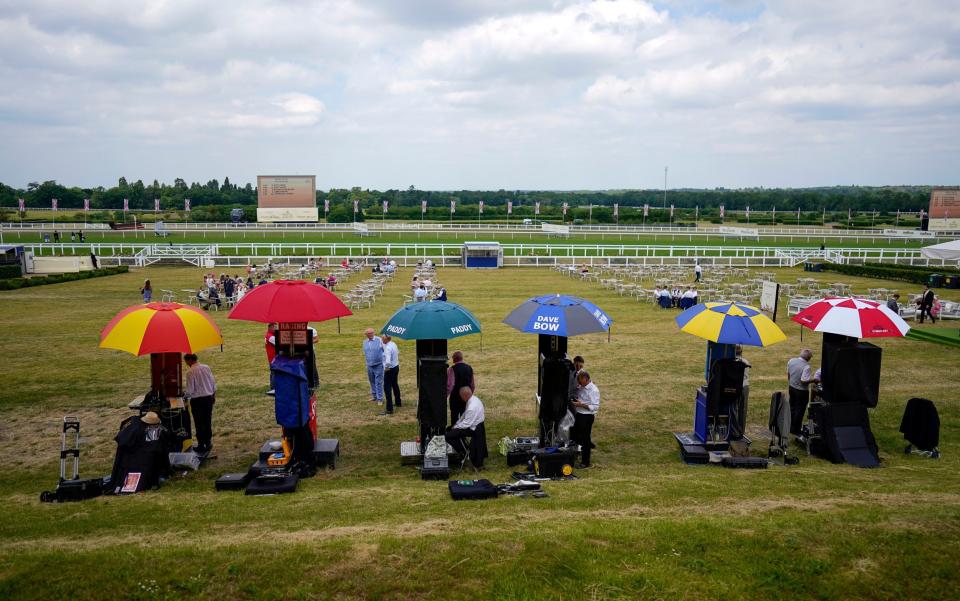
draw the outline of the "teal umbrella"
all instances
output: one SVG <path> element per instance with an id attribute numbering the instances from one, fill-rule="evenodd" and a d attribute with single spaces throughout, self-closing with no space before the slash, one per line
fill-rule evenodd
<path id="1" fill-rule="evenodd" d="M 406 340 L 437 339 L 449 339 L 481 332 L 479 321 L 466 309 L 458 304 L 442 301 L 413 302 L 400 308 L 383 326 L 380 333 Z"/>

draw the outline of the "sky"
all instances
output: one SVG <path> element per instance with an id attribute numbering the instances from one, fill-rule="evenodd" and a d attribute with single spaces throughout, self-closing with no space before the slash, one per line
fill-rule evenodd
<path id="1" fill-rule="evenodd" d="M 958 184 L 960 171 L 960 0 L 645 1 L 509 0 L 147 0 L 0 0 L 0 182 L 19 187 L 45 179 L 84 187 L 116 185 L 119 176 L 134 180 L 255 182 L 257 174 L 315 174 L 320 189 L 336 187 L 447 189 L 610 189 L 663 187 L 666 166 L 668 187 L 804 187 L 838 185 Z"/>

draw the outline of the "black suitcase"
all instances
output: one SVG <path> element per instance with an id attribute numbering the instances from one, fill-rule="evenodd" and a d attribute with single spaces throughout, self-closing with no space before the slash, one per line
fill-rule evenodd
<path id="1" fill-rule="evenodd" d="M 248 471 L 247 473 L 230 473 L 224 474 L 215 481 L 215 488 L 217 491 L 236 490 L 244 490 L 250 481 L 250 475 Z"/>
<path id="2" fill-rule="evenodd" d="M 448 487 L 453 500 L 476 500 L 492 498 L 496 498 L 499 492 L 496 486 L 486 479 L 481 479 L 477 480 L 466 480 L 448 481 Z"/>
<path id="3" fill-rule="evenodd" d="M 530 450 L 515 450 L 513 451 L 508 451 L 506 457 L 508 466 L 527 465 L 533 456 Z"/>
<path id="4" fill-rule="evenodd" d="M 703 445 L 695 445 L 683 444 L 680 449 L 681 459 L 688 464 L 705 464 L 709 463 L 709 453 Z"/>
<path id="5" fill-rule="evenodd" d="M 572 475 L 576 457 L 576 450 L 560 448 L 558 449 L 542 448 L 536 449 L 532 452 L 533 473 L 538 477 L 557 478 Z"/>
<path id="6" fill-rule="evenodd" d="M 288 474 L 275 476 L 262 476 L 252 479 L 247 486 L 245 490 L 245 495 L 274 495 L 295 492 L 299 481 L 299 476 L 289 472 Z"/>
<path id="7" fill-rule="evenodd" d="M 317 467 L 328 467 L 331 469 L 335 469 L 336 460 L 340 453 L 339 446 L 339 439 L 317 439 L 314 446 L 314 456 Z"/>
<path id="8" fill-rule="evenodd" d="M 44 493 L 45 497 L 42 496 L 42 500 L 60 502 L 79 501 L 97 497 L 102 495 L 109 488 L 109 484 L 105 485 L 105 479 L 109 483 L 109 477 L 105 478 L 96 478 L 65 480 L 60 481 L 56 489 L 51 496 L 45 496 L 51 493 Z"/>

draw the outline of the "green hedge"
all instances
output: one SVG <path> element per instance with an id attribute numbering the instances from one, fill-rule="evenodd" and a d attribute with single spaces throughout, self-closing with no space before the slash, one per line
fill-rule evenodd
<path id="1" fill-rule="evenodd" d="M 823 263 L 822 270 L 833 271 L 853 276 L 869 277 L 914 283 L 922 285 L 928 282 L 931 273 L 956 274 L 958 270 L 947 268 L 936 268 L 900 265 L 873 264 L 869 263 L 864 265 Z"/>
<path id="2" fill-rule="evenodd" d="M 21 277 L 21 268 L 19 264 L 11 264 L 7 265 L 0 265 L 0 280 Z"/>
<path id="3" fill-rule="evenodd" d="M 68 273 L 52 275 L 41 277 L 24 278 L 20 277 L 0 280 L 0 291 L 7 290 L 13 290 L 35 286 L 68 282 L 98 277 L 113 275 L 128 272 L 129 268 L 126 266 L 118 266 L 74 273 Z"/>

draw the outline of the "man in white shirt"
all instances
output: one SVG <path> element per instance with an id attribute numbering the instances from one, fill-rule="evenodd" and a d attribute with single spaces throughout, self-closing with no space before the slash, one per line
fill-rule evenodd
<path id="1" fill-rule="evenodd" d="M 587 468 L 591 466 L 591 451 L 594 445 L 591 438 L 594 421 L 600 405 L 600 394 L 598 388 L 592 381 L 589 373 L 585 370 L 581 370 L 577 377 L 577 398 L 571 402 L 575 421 L 570 433 L 571 439 L 580 445 L 581 455 L 581 463 L 578 468 Z"/>
<path id="2" fill-rule="evenodd" d="M 383 346 L 384 386 L 384 394 L 386 398 L 386 406 L 385 411 L 380 415 L 392 415 L 394 406 L 401 407 L 401 396 L 398 382 L 399 368 L 399 350 L 397 344 L 393 342 L 391 336 L 384 334 L 382 337 Z"/>
<path id="3" fill-rule="evenodd" d="M 414 290 L 414 302 L 421 302 L 426 300 L 427 292 L 425 287 L 422 283 L 419 287 Z"/>
<path id="4" fill-rule="evenodd" d="M 203 454 L 209 453 L 212 448 L 212 412 L 215 401 L 216 383 L 211 370 L 208 366 L 199 362 L 196 354 L 185 354 L 184 359 L 189 368 L 186 375 L 186 385 L 185 396 L 189 398 L 190 409 L 193 417 L 197 442 L 196 453 Z"/>
<path id="5" fill-rule="evenodd" d="M 465 437 L 480 437 L 485 439 L 485 410 L 482 402 L 468 385 L 460 388 L 460 396 L 466 405 L 466 409 L 456 423 L 446 432 L 445 437 L 448 444 L 461 453 L 469 452 L 463 439 Z M 471 460 L 476 468 L 482 467 L 483 460 L 486 455 L 486 445 L 485 440 L 473 442 L 473 449 L 484 449 L 479 453 L 471 454 Z"/>
<path id="6" fill-rule="evenodd" d="M 788 389 L 791 413 L 791 432 L 797 437 L 801 432 L 802 422 L 809 400 L 809 385 L 817 380 L 811 374 L 811 367 L 809 362 L 813 355 L 811 349 L 803 349 L 798 357 L 791 358 L 787 364 Z"/>
<path id="7" fill-rule="evenodd" d="M 695 266 L 695 280 L 696 282 L 700 282 L 702 277 L 702 266 L 701 266 L 698 261 Z"/>

